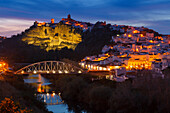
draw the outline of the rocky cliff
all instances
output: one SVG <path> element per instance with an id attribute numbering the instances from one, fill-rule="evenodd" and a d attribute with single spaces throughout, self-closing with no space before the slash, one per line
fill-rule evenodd
<path id="1" fill-rule="evenodd" d="M 80 33 L 77 32 L 76 29 L 70 26 L 59 23 L 54 26 L 56 27 L 46 26 L 35 26 L 31 28 L 26 32 L 24 34 L 22 38 L 22 41 L 26 42 L 28 44 L 32 44 L 36 46 L 38 46 L 42 49 L 45 49 L 46 51 L 53 50 L 59 50 L 65 47 L 69 48 L 67 49 L 72 49 L 74 50 L 78 44 L 79 43 L 82 41 Z"/>

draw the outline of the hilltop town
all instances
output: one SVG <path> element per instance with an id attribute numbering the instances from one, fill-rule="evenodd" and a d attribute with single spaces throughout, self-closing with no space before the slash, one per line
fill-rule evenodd
<path id="1" fill-rule="evenodd" d="M 87 22 L 77 21 L 71 18 L 70 13 L 66 18 L 62 18 L 60 22 L 56 22 L 52 18 L 50 23 L 44 22 L 39 22 L 35 21 L 33 26 L 26 30 L 21 36 L 21 40 L 29 45 L 37 46 L 47 51 L 48 52 L 43 54 L 52 54 L 57 56 L 55 57 L 61 56 L 59 57 L 63 58 L 67 56 L 70 59 L 75 59 L 79 61 L 81 60 L 80 65 L 84 68 L 90 71 L 113 71 L 117 70 L 120 72 L 116 72 L 116 76 L 118 75 L 122 75 L 124 76 L 127 71 L 134 70 L 141 70 L 145 69 L 150 70 L 154 70 L 159 73 L 170 65 L 170 35 L 163 35 L 151 29 L 144 27 L 136 27 L 124 25 L 115 25 L 107 24 L 106 21 L 102 22 L 97 22 L 94 24 Z M 56 50 L 62 50 L 61 54 L 57 54 Z M 48 53 L 51 49 L 55 53 Z M 69 55 L 67 49 L 71 49 L 74 51 L 69 51 Z M 46 58 L 46 56 L 42 56 L 42 60 Z M 5 42 L 9 42 L 10 38 Z M 16 39 L 15 37 L 10 39 Z M 15 42 L 11 42 L 12 44 Z M 66 48 L 63 50 L 61 49 Z"/>
<path id="2" fill-rule="evenodd" d="M 121 31 L 120 32 L 120 34 L 115 35 L 117 36 L 112 36 L 112 39 L 110 40 L 110 44 L 106 45 L 102 48 L 101 54 L 99 54 L 91 56 L 87 56 L 83 59 L 81 60 L 80 65 L 85 68 L 86 68 L 91 71 L 107 71 L 114 70 L 116 74 L 114 75 L 116 76 L 120 75 L 124 78 L 127 72 L 125 71 L 136 70 L 142 70 L 144 69 L 149 70 L 153 70 L 158 73 L 162 74 L 161 70 L 163 70 L 170 66 L 170 37 L 167 35 L 162 35 L 150 29 L 142 27 L 138 27 L 117 25 L 112 25 L 109 27 L 113 30 Z"/>
<path id="3" fill-rule="evenodd" d="M 136 27 L 124 25 L 116 25 L 106 24 L 106 21 L 102 22 L 98 22 L 95 24 L 84 22 L 77 21 L 71 18 L 71 17 L 70 13 L 67 18 L 62 18 L 62 19 L 59 23 L 70 26 L 76 29 L 80 29 L 84 32 L 88 31 L 89 32 L 95 28 L 100 29 L 101 29 L 107 26 L 112 31 L 116 32 L 117 33 L 113 35 L 109 41 L 109 44 L 104 45 L 102 48 L 101 53 L 93 55 L 94 56 L 87 56 L 83 59 L 81 60 L 80 65 L 84 68 L 89 70 L 90 71 L 104 71 L 117 70 L 116 72 L 116 76 L 121 75 L 125 76 L 126 75 L 126 71 L 133 70 L 141 70 L 145 69 L 150 70 L 154 70 L 158 72 L 159 74 L 164 69 L 170 66 L 170 36 L 160 34 L 154 30 L 143 27 Z M 36 21 L 34 24 L 35 26 L 40 27 L 44 26 L 49 27 L 56 28 L 59 24 L 54 22 L 54 19 L 51 19 L 51 23 L 40 23 Z M 77 44 L 81 42 L 81 41 L 77 43 Z"/>

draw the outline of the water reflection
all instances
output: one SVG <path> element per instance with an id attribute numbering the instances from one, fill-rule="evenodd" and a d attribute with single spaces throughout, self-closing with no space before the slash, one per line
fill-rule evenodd
<path id="1" fill-rule="evenodd" d="M 30 75 L 23 80 L 25 81 L 23 82 L 28 83 L 37 88 L 37 92 L 42 93 L 46 92 L 50 92 L 52 89 L 48 86 L 51 84 L 48 79 L 46 79 L 39 74 L 35 75 Z"/>
<path id="2" fill-rule="evenodd" d="M 61 97 L 60 94 L 61 93 L 57 94 L 56 94 L 49 85 L 51 84 L 48 79 L 47 79 L 40 75 L 42 74 L 38 74 L 34 75 L 30 75 L 26 77 L 25 76 L 24 82 L 29 84 L 32 85 L 32 86 L 37 88 L 37 95 L 36 93 L 37 98 L 41 100 L 47 104 L 47 108 L 48 110 L 53 112 L 54 113 L 73 113 L 69 111 L 68 110 L 68 106 L 65 104 L 63 104 L 64 102 Z"/>
<path id="3" fill-rule="evenodd" d="M 37 94 L 38 99 L 40 99 L 44 101 L 47 105 L 54 105 L 63 104 L 64 102 L 59 95 L 57 95 L 54 93 L 50 94 L 48 93 L 46 94 Z"/>

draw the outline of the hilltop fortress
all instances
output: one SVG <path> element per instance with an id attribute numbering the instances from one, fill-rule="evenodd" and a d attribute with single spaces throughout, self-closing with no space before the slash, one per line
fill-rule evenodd
<path id="1" fill-rule="evenodd" d="M 41 49 L 46 49 L 47 51 L 52 50 L 59 50 L 65 47 L 69 48 L 67 49 L 73 49 L 73 51 L 76 47 L 82 40 L 80 33 L 85 31 L 88 30 L 92 31 L 91 30 L 94 26 L 95 25 L 87 22 L 83 22 L 77 21 L 71 18 L 71 17 L 70 13 L 67 18 L 62 18 L 62 19 L 59 23 L 55 23 L 54 18 L 53 20 L 52 18 L 50 23 L 45 22 L 41 22 L 35 21 L 33 27 L 26 32 L 25 33 L 23 39 L 22 37 L 22 41 L 26 42 L 26 43 L 35 45 L 36 46 L 40 46 Z M 101 26 L 106 26 L 106 22 L 99 22 Z"/>
<path id="2" fill-rule="evenodd" d="M 70 25 L 76 28 L 87 29 L 88 29 L 88 25 L 89 26 L 86 22 L 80 22 L 73 19 L 72 20 L 70 13 L 67 18 L 62 18 L 62 20 L 60 22 L 64 23 L 62 24 Z M 42 22 L 42 23 L 35 21 L 34 25 L 37 26 L 41 27 L 39 26 L 45 26 L 56 27 L 58 23 L 55 23 L 53 17 L 51 20 L 51 23 Z"/>
<path id="3" fill-rule="evenodd" d="M 26 32 L 25 33 L 23 39 L 22 37 L 22 41 L 26 42 L 26 43 L 35 45 L 36 46 L 40 46 L 41 49 L 46 49 L 47 51 L 51 50 L 55 50 L 57 49 L 59 50 L 65 47 L 69 48 L 67 49 L 72 49 L 74 50 L 76 48 L 77 44 L 81 42 L 82 40 L 80 33 L 84 30 L 87 29 L 87 24 L 83 22 L 79 22 L 72 19 L 71 19 L 70 15 L 67 16 L 69 17 L 65 19 L 63 18 L 59 23 L 55 23 L 53 18 L 50 23 L 42 22 L 42 23 L 35 21 L 33 27 Z"/>

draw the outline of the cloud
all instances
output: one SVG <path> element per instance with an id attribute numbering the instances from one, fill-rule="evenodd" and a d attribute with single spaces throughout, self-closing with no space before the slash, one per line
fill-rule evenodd
<path id="1" fill-rule="evenodd" d="M 54 18 L 58 21 L 62 18 L 67 16 L 67 14 L 71 14 L 74 19 L 82 21 L 86 21 L 95 23 L 97 21 L 108 21 L 122 24 L 139 26 L 143 25 L 144 26 L 148 26 L 152 28 L 154 28 L 154 23 L 157 21 L 160 25 L 163 21 L 167 21 L 167 24 L 161 25 L 161 30 L 158 29 L 158 31 L 162 32 L 163 30 L 167 32 L 167 28 L 169 28 L 170 30 L 170 23 L 168 22 L 170 19 L 170 0 L 0 0 L 0 10 L 1 18 L 4 18 L 9 19 L 18 18 L 22 20 L 29 20 L 27 19 L 34 20 L 50 20 L 50 18 Z M 17 26 L 17 24 L 27 26 L 25 23 L 19 23 L 15 21 Z M 3 24 L 3 28 L 9 28 Z M 24 27 L 20 27 L 23 31 Z M 159 24 L 157 27 L 159 28 Z M 30 25 L 33 23 L 29 24 Z M 162 27 L 164 26 L 165 28 Z"/>
<path id="2" fill-rule="evenodd" d="M 147 21 L 132 21 L 128 20 L 130 21 L 126 20 L 121 20 L 123 21 L 107 21 L 107 23 L 115 24 L 120 25 L 126 25 L 139 27 L 144 26 L 152 26 L 150 25 L 152 24 Z"/>
<path id="3" fill-rule="evenodd" d="M 14 35 L 18 33 L 20 33 L 31 26 L 31 24 L 32 26 L 34 21 L 30 20 L 20 19 L 14 19 L 4 18 L 0 18 L 0 36 L 3 35 L 1 36 L 6 36 L 8 37 L 12 35 Z"/>
<path id="4" fill-rule="evenodd" d="M 146 27 L 148 27 L 155 30 L 156 31 L 163 34 L 170 34 L 170 20 L 159 20 L 155 21 L 147 21 L 150 23 L 152 23 Z"/>
<path id="5" fill-rule="evenodd" d="M 108 3 L 110 3 L 108 2 L 112 0 L 49 0 L 52 2 L 62 4 L 64 6 L 69 6 L 76 5 L 78 7 L 89 7 L 103 5 Z"/>

